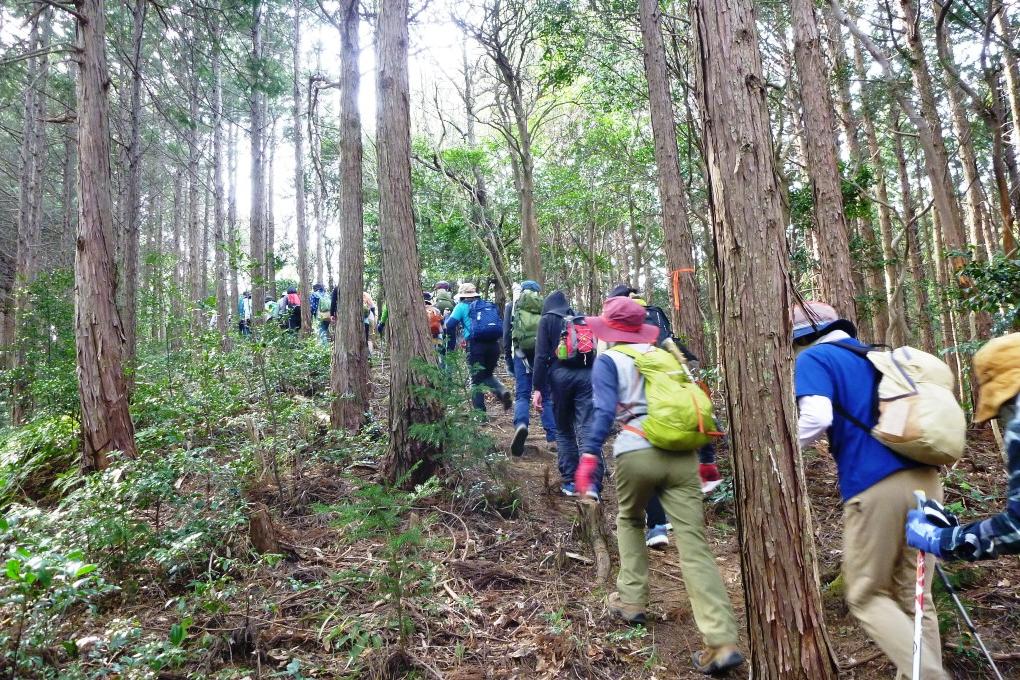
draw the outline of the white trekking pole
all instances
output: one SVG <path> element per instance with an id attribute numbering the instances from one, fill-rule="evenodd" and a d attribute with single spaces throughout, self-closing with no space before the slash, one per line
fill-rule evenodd
<path id="1" fill-rule="evenodd" d="M 923 621 L 925 602 L 925 595 L 924 591 L 926 576 L 925 570 L 926 556 L 925 551 L 918 551 L 915 590 L 915 605 L 913 653 L 912 680 L 921 680 L 922 639 L 923 635 Z M 914 495 L 917 501 L 918 509 L 922 510 L 926 499 L 924 492 L 920 490 L 915 490 Z"/>

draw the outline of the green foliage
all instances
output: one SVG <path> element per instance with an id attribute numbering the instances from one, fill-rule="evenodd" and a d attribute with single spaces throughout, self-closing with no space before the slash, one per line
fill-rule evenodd
<path id="1" fill-rule="evenodd" d="M 969 260 L 959 274 L 968 277 L 973 283 L 968 289 L 958 292 L 959 302 L 965 309 L 991 313 L 996 320 L 995 333 L 1001 333 L 1006 331 L 1015 325 L 1020 307 L 1020 260 L 999 253 L 991 260 L 979 261 L 967 253 Z"/>
<path id="2" fill-rule="evenodd" d="M 0 506 L 6 506 L 16 499 L 43 500 L 57 492 L 54 486 L 60 476 L 74 469 L 78 458 L 79 436 L 79 426 L 70 416 L 42 416 L 19 428 L 0 433 Z"/>

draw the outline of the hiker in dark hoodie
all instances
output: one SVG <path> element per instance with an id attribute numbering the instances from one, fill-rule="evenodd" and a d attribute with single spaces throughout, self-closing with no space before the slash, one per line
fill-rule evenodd
<path id="1" fill-rule="evenodd" d="M 578 465 L 580 448 L 591 420 L 593 412 L 591 368 L 595 358 L 594 337 L 571 308 L 564 293 L 558 290 L 551 293 L 545 300 L 536 338 L 533 372 L 533 405 L 542 409 L 543 393 L 550 393 L 553 401 L 552 408 L 555 420 L 559 471 L 561 475 L 561 493 L 566 496 L 576 496 L 574 477 Z M 601 491 L 605 464 L 600 455 L 591 487 L 586 494 L 597 500 Z"/>

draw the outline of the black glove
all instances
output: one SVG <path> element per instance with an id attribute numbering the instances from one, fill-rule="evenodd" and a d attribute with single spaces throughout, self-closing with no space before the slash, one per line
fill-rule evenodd
<path id="1" fill-rule="evenodd" d="M 946 510 L 942 504 L 937 501 L 929 499 L 925 501 L 921 509 L 924 514 L 926 519 L 932 524 L 940 528 L 947 528 L 959 526 L 959 521 L 957 517 Z"/>

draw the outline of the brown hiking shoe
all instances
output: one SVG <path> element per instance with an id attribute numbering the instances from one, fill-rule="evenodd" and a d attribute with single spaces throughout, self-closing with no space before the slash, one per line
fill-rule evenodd
<path id="1" fill-rule="evenodd" d="M 614 592 L 609 596 L 608 605 L 610 615 L 620 619 L 632 625 L 642 625 L 646 623 L 646 614 L 643 606 L 624 603 L 621 599 L 618 592 Z"/>
<path id="2" fill-rule="evenodd" d="M 692 657 L 692 661 L 696 669 L 703 674 L 710 675 L 720 674 L 735 668 L 744 662 L 744 657 L 735 645 L 725 645 L 718 647 L 709 647 L 702 651 L 695 653 Z"/>

